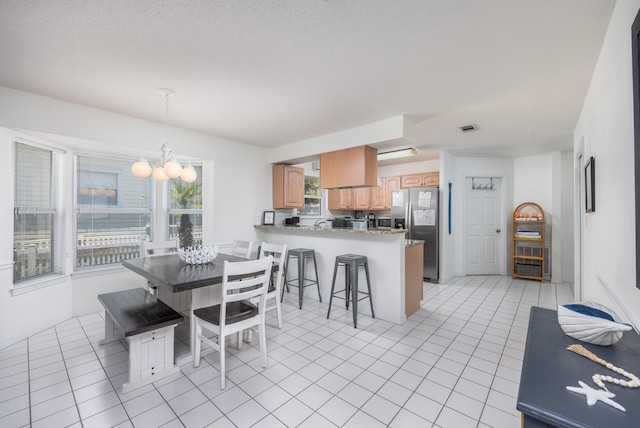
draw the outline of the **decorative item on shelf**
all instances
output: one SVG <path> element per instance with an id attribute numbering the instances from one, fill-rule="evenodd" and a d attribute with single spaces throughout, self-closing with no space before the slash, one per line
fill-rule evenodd
<path id="1" fill-rule="evenodd" d="M 332 221 L 332 227 L 335 228 L 342 228 L 346 227 L 346 221 L 345 217 L 341 216 L 335 216 Z"/>
<path id="2" fill-rule="evenodd" d="M 208 263 L 214 260 L 218 254 L 218 247 L 215 245 L 201 245 L 203 246 L 198 246 L 183 248 L 179 248 L 178 251 L 179 256 L 182 261 L 190 265 L 200 265 Z"/>
<path id="3" fill-rule="evenodd" d="M 161 148 L 162 152 L 159 165 L 152 170 L 151 166 L 147 160 L 142 156 L 133 163 L 131 168 L 132 172 L 136 177 L 145 178 L 152 174 L 156 181 L 164 182 L 171 178 L 176 178 L 180 177 L 184 182 L 190 183 L 196 180 L 197 174 L 192 165 L 188 162 L 187 166 L 183 167 L 175 160 L 172 150 L 168 142 L 167 134 L 168 122 L 168 100 L 170 96 L 174 95 L 175 91 L 165 88 L 160 88 L 159 92 L 165 96 L 165 142 Z"/>
<path id="4" fill-rule="evenodd" d="M 262 221 L 262 225 L 274 225 L 275 223 L 275 211 L 264 211 L 263 214 Z"/>
<path id="5" fill-rule="evenodd" d="M 584 342 L 602 346 L 608 346 L 617 342 L 622 336 L 624 331 L 632 330 L 632 327 L 619 321 L 619 317 L 614 312 L 603 305 L 592 302 L 577 302 L 573 304 L 559 305 L 557 313 L 559 325 L 566 334 L 571 337 Z"/>

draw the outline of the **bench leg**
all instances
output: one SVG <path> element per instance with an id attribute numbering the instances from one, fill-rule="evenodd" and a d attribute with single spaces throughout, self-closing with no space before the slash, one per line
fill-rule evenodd
<path id="1" fill-rule="evenodd" d="M 111 317 L 108 313 L 105 313 L 105 338 L 100 341 L 99 344 L 100 346 L 114 342 L 118 341 L 124 337 L 122 331 L 116 326 Z"/>

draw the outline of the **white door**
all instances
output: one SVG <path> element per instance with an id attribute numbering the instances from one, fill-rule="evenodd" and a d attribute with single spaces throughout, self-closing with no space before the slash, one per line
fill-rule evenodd
<path id="1" fill-rule="evenodd" d="M 501 214 L 503 210 L 501 204 L 501 190 L 502 180 L 498 178 L 477 177 L 473 178 L 467 177 L 465 181 L 465 261 L 465 274 L 470 275 L 486 275 L 501 274 L 502 259 Z"/>

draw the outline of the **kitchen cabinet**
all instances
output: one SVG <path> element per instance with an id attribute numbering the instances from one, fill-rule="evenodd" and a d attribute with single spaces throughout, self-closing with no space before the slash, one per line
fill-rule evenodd
<path id="1" fill-rule="evenodd" d="M 354 209 L 354 189 L 332 189 L 328 191 L 328 210 L 350 210 Z"/>
<path id="2" fill-rule="evenodd" d="M 420 309 L 420 304 L 423 298 L 423 275 L 424 277 L 423 260 L 424 244 L 406 246 L 405 253 L 405 314 L 408 317 Z"/>
<path id="3" fill-rule="evenodd" d="M 274 209 L 291 208 L 304 208 L 305 203 L 304 192 L 304 169 L 288 165 L 281 164 L 273 166 L 272 175 L 272 197 Z"/>
<path id="4" fill-rule="evenodd" d="M 377 185 L 377 149 L 369 146 L 361 146 L 320 154 L 320 187 L 329 189 Z"/>
<path id="5" fill-rule="evenodd" d="M 380 177 L 381 186 L 370 188 L 370 205 L 369 209 L 374 210 L 388 210 L 391 206 L 391 192 L 400 188 L 400 177 Z"/>
<path id="6" fill-rule="evenodd" d="M 370 197 L 372 188 L 365 187 L 363 188 L 358 188 L 354 189 L 354 210 L 366 210 L 370 209 Z"/>
<path id="7" fill-rule="evenodd" d="M 421 173 L 406 175 L 401 176 L 401 188 L 423 187 L 428 186 L 439 186 L 439 172 L 435 171 L 437 172 Z"/>

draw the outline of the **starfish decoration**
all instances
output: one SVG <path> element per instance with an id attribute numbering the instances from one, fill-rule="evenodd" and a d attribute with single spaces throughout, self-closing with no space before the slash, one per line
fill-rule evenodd
<path id="1" fill-rule="evenodd" d="M 578 381 L 581 388 L 566 386 L 567 390 L 583 395 L 587 396 L 587 405 L 592 406 L 598 401 L 602 401 L 602 402 L 615 408 L 622 411 L 626 411 L 626 409 L 611 399 L 616 395 L 607 391 L 602 390 L 594 389 L 590 387 L 582 381 Z"/>

